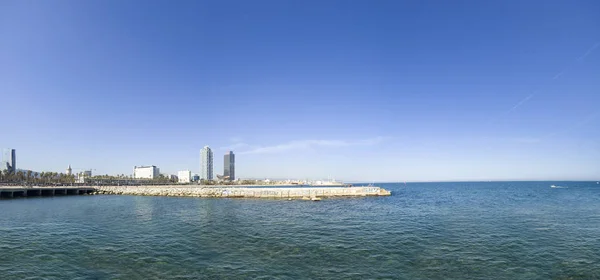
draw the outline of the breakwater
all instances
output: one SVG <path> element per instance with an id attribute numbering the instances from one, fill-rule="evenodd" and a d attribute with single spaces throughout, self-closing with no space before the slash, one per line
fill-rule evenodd
<path id="1" fill-rule="evenodd" d="M 391 192 L 382 188 L 373 186 L 355 187 L 302 187 L 250 188 L 246 187 L 214 186 L 209 187 L 201 186 L 180 186 L 174 185 L 172 186 L 103 186 L 95 187 L 95 194 L 130 195 L 161 196 L 212 197 L 237 198 L 271 198 L 275 199 L 279 198 L 288 199 L 311 199 L 325 197 L 382 196 L 390 196 Z"/>

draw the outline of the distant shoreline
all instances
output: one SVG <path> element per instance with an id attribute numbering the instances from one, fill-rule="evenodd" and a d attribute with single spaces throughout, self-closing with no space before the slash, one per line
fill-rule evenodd
<path id="1" fill-rule="evenodd" d="M 395 181 L 386 182 L 384 181 L 362 182 L 350 182 L 347 184 L 370 184 L 368 183 L 377 184 L 393 184 L 426 183 L 504 183 L 527 182 L 600 182 L 600 178 L 595 180 L 496 180 L 488 181 L 490 180 L 470 181 L 399 181 L 401 182 Z"/>

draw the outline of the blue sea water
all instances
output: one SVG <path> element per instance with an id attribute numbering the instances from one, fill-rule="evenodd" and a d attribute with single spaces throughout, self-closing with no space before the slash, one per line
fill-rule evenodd
<path id="1" fill-rule="evenodd" d="M 492 182 L 487 183 L 435 183 L 377 184 L 394 192 L 392 197 L 377 197 L 325 199 L 321 202 L 247 199 L 218 199 L 130 196 L 73 196 L 0 200 L 0 279 L 600 279 L 600 186 L 593 182 Z M 565 188 L 551 188 L 552 184 Z"/>

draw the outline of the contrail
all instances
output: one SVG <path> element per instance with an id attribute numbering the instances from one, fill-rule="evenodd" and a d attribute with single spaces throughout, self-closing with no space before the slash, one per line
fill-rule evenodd
<path id="1" fill-rule="evenodd" d="M 534 94 L 536 93 L 532 93 L 520 101 L 507 111 L 501 114 L 487 122 L 488 125 L 493 123 L 503 117 L 509 114 L 527 102 L 536 95 Z"/>
<path id="2" fill-rule="evenodd" d="M 578 58 L 572 63 L 566 67 L 552 78 L 552 80 L 555 80 L 561 77 L 564 73 L 568 71 L 575 62 L 580 62 L 593 52 L 599 47 L 600 47 L 600 42 L 597 42 L 597 43 L 587 50 L 588 51 Z"/>
<path id="3" fill-rule="evenodd" d="M 566 69 L 562 71 L 555 75 L 552 79 L 555 80 L 562 76 L 564 73 Z"/>
<path id="4" fill-rule="evenodd" d="M 551 80 L 556 80 L 563 76 L 564 74 L 568 72 L 572 65 L 576 63 L 576 62 L 580 62 L 595 51 L 600 46 L 600 42 L 596 42 L 592 47 L 588 49 L 585 53 L 574 61 L 569 65 L 555 75 Z M 529 95 L 523 99 L 507 111 L 490 120 L 488 123 L 489 124 L 493 123 L 504 116 L 514 111 L 521 106 L 530 100 L 539 91 L 535 90 L 534 93 Z"/>
<path id="5" fill-rule="evenodd" d="M 519 107 L 526 103 L 528 101 L 532 98 L 533 98 L 535 94 L 530 94 L 530 95 L 526 97 L 523 99 L 509 110 L 508 109 L 507 114 L 515 110 Z"/>
<path id="6" fill-rule="evenodd" d="M 577 61 L 581 61 L 586 57 L 591 54 L 594 50 L 600 46 L 600 42 L 598 42 L 593 46 L 582 56 L 577 59 Z"/>

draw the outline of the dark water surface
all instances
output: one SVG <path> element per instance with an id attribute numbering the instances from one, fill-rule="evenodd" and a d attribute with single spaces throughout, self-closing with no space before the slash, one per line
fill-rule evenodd
<path id="1" fill-rule="evenodd" d="M 491 183 L 377 184 L 393 191 L 392 197 L 328 199 L 319 202 L 270 200 L 116 196 L 73 196 L 0 200 L 0 279 L 320 279 L 600 279 L 600 184 L 578 182 L 504 182 Z M 551 183 L 568 188 L 550 188 Z"/>

